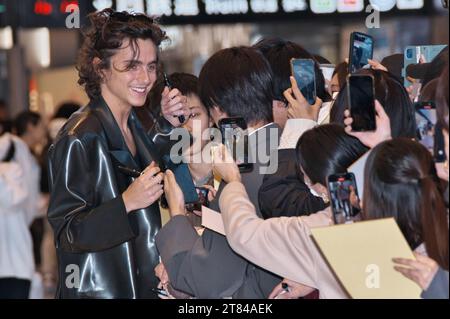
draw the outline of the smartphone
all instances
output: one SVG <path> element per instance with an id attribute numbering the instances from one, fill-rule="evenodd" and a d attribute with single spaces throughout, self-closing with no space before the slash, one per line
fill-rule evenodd
<path id="1" fill-rule="evenodd" d="M 347 173 L 343 174 L 334 174 L 327 177 L 327 184 L 332 211 L 335 224 L 342 224 L 351 223 L 359 219 L 359 214 L 360 210 L 359 203 L 359 198 L 355 176 L 353 173 Z"/>
<path id="2" fill-rule="evenodd" d="M 176 180 L 184 195 L 185 204 L 195 203 L 199 201 L 199 197 L 197 192 L 191 175 L 187 163 L 182 163 L 176 164 L 172 162 L 169 155 L 163 156 L 163 162 L 164 162 L 162 170 L 170 169 L 174 173 Z"/>
<path id="3" fill-rule="evenodd" d="M 407 46 L 404 51 L 404 68 L 402 72 L 404 79 L 404 86 L 407 87 L 411 86 L 413 83 L 408 80 L 406 72 L 407 68 L 410 64 L 416 64 L 420 63 L 420 59 L 422 55 L 426 62 L 431 62 L 447 45 L 428 45 L 426 46 Z"/>
<path id="4" fill-rule="evenodd" d="M 249 160 L 249 153 L 248 140 L 247 125 L 244 119 L 236 117 L 237 118 L 229 118 L 221 119 L 218 124 L 222 137 L 222 143 L 226 146 L 236 162 L 239 168 L 240 172 L 248 172 L 253 170 L 253 164 Z"/>
<path id="5" fill-rule="evenodd" d="M 435 104 L 433 101 L 428 101 L 424 102 L 418 102 L 414 103 L 416 124 L 417 128 L 416 134 L 417 140 L 429 150 L 431 154 L 434 154 L 435 132 L 435 128 L 437 121 L 437 116 Z"/>
<path id="6" fill-rule="evenodd" d="M 373 58 L 374 42 L 373 38 L 369 35 L 363 33 L 357 32 L 352 32 L 350 42 L 349 65 L 349 73 L 351 74 L 363 68 L 369 64 L 368 60 Z"/>
<path id="7" fill-rule="evenodd" d="M 333 64 L 321 64 L 319 65 L 325 80 L 329 82 L 332 80 L 333 74 L 336 66 Z"/>
<path id="8" fill-rule="evenodd" d="M 315 62 L 311 59 L 291 59 L 291 73 L 294 77 L 301 92 L 310 105 L 314 105 L 317 97 L 316 92 L 315 64 Z"/>
<path id="9" fill-rule="evenodd" d="M 369 75 L 349 75 L 347 78 L 347 91 L 350 108 L 350 112 L 353 119 L 352 130 L 360 132 L 365 131 L 376 131 L 375 93 L 373 76 Z"/>
<path id="10" fill-rule="evenodd" d="M 169 90 L 172 90 L 173 88 L 172 84 L 169 79 L 166 73 L 164 72 L 163 74 L 165 86 L 169 88 Z M 179 115 L 178 118 L 179 121 L 182 125 L 185 121 L 185 116 L 183 115 Z M 178 116 L 174 115 L 173 117 L 177 117 Z"/>
<path id="11" fill-rule="evenodd" d="M 436 163 L 444 163 L 447 159 L 445 151 L 445 142 L 442 127 L 438 122 L 435 127 L 434 146 L 434 159 Z"/>
<path id="12" fill-rule="evenodd" d="M 198 202 L 189 204 L 186 205 L 186 209 L 190 212 L 196 211 L 200 211 L 202 210 L 202 206 L 204 206 L 208 207 L 209 203 L 208 198 L 209 189 L 202 187 L 196 187 L 197 195 L 198 193 L 199 198 Z"/>

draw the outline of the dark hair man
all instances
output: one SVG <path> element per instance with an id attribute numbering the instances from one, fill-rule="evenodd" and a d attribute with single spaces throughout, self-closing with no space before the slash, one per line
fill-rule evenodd
<path id="1" fill-rule="evenodd" d="M 59 274 L 58 297 L 63 298 L 147 298 L 156 297 L 150 289 L 158 284 L 153 269 L 158 263 L 158 255 L 154 242 L 154 238 L 161 225 L 158 201 L 163 192 L 161 182 L 163 177 L 154 161 L 159 158 L 156 149 L 137 120 L 132 108 L 144 105 L 148 94 L 157 78 L 158 58 L 158 47 L 167 36 L 152 19 L 142 14 L 130 14 L 107 9 L 90 15 L 91 27 L 87 30 L 78 60 L 79 84 L 83 85 L 91 102 L 72 116 L 61 130 L 49 152 L 49 175 L 51 195 L 48 216 L 54 232 L 59 262 Z M 174 126 L 180 126 L 177 116 L 188 114 L 184 98 L 177 90 L 163 91 L 162 114 Z M 144 172 L 137 178 L 132 170 Z"/>
<path id="2" fill-rule="evenodd" d="M 199 298 L 221 298 L 225 297 L 242 298 L 266 298 L 281 279 L 251 264 L 233 251 L 228 244 L 226 237 L 206 228 L 200 237 L 182 210 L 170 207 L 171 220 L 161 230 L 157 236 L 157 245 L 172 288 Z M 221 119 L 233 117 L 243 117 L 249 128 L 249 157 L 259 155 L 259 150 L 267 155 L 271 148 L 276 150 L 278 141 L 278 126 L 273 123 L 272 104 L 272 71 L 266 59 L 255 49 L 247 47 L 236 47 L 221 50 L 210 57 L 203 67 L 199 77 L 200 99 L 207 109 L 213 121 L 217 124 Z M 249 194 L 250 199 L 259 213 L 258 190 L 262 182 L 265 167 L 259 157 L 254 163 L 253 171 L 242 174 L 242 180 Z M 226 183 L 221 183 L 215 201 L 211 202 L 210 208 L 219 210 L 217 200 Z"/>

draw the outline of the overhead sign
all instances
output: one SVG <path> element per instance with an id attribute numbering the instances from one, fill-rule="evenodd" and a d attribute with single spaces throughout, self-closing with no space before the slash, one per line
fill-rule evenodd
<path id="1" fill-rule="evenodd" d="M 160 18 L 160 22 L 165 25 L 176 24 L 229 23 L 242 22 L 262 22 L 270 20 L 304 20 L 333 15 L 333 19 L 346 18 L 352 15 L 362 15 L 366 12 L 365 8 L 370 4 L 385 12 L 409 12 L 413 13 L 428 12 L 434 8 L 432 1 L 414 0 L 19 0 L 0 0 L 0 21 L 1 25 L 9 24 L 20 27 L 55 27 L 64 28 L 68 14 L 66 9 L 74 4 L 78 6 L 82 25 L 86 22 L 86 17 L 88 13 L 110 8 L 120 11 L 143 13 Z M 12 22 L 6 22 L 5 17 L 14 17 Z M 13 14 L 5 14 L 8 10 Z"/>
<path id="2" fill-rule="evenodd" d="M 7 4 L 5 0 L 0 0 L 0 27 L 8 25 L 8 11 Z"/>
<path id="3" fill-rule="evenodd" d="M 338 12 L 360 12 L 364 10 L 364 1 L 362 0 L 338 0 L 337 3 L 337 8 Z"/>
<path id="4" fill-rule="evenodd" d="M 92 1 L 80 0 L 19 0 L 21 1 L 8 0 L 10 8 L 14 13 L 14 20 L 10 23 L 16 27 L 33 28 L 38 27 L 61 28 L 66 28 L 66 20 L 71 11 L 72 8 L 77 8 L 79 11 L 80 19 L 81 23 L 85 22 L 86 15 L 90 12 L 95 11 L 92 7 Z"/>

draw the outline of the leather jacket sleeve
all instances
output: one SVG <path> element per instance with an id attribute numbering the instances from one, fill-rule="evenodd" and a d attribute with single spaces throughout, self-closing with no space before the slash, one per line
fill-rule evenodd
<path id="1" fill-rule="evenodd" d="M 56 232 L 56 246 L 71 252 L 93 252 L 105 250 L 127 241 L 134 237 L 128 218 L 121 194 L 114 191 L 109 178 L 113 173 L 107 174 L 104 170 L 111 166 L 108 162 L 109 157 L 99 141 L 93 142 L 96 146 L 91 146 L 89 157 L 86 147 L 80 139 L 73 135 L 69 135 L 64 137 L 51 147 L 49 153 L 49 174 L 51 193 L 48 214 L 49 220 Z M 111 187 L 111 198 L 95 198 L 95 189 L 101 187 Z"/>
<path id="2" fill-rule="evenodd" d="M 155 117 L 154 124 L 147 131 L 147 137 L 150 139 L 158 153 L 161 158 L 165 155 L 169 155 L 171 152 L 171 148 L 176 144 L 182 141 L 183 137 L 189 136 L 189 145 L 193 145 L 193 137 L 186 128 L 181 127 L 175 127 L 166 119 L 162 115 Z"/>

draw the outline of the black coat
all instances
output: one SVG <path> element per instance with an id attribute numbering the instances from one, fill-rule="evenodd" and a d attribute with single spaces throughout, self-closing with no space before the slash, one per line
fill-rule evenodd
<path id="1" fill-rule="evenodd" d="M 309 215 L 325 209 L 326 206 L 321 198 L 314 196 L 304 182 L 303 177 L 295 161 L 295 149 L 283 149 L 278 151 L 278 168 L 275 174 L 265 175 L 261 188 L 259 190 L 259 202 L 261 213 L 265 219 L 284 216 L 288 217 Z"/>
<path id="2" fill-rule="evenodd" d="M 156 287 L 158 281 L 154 274 L 154 267 L 160 262 L 155 243 L 155 236 L 161 226 L 161 220 L 158 202 L 147 208 L 127 214 L 121 194 L 127 189 L 133 179 L 117 170 L 119 165 L 141 170 L 157 158 L 155 154 L 155 145 L 149 140 L 132 111 L 128 123 L 136 144 L 138 162 L 132 155 L 128 149 L 119 127 L 104 100 L 100 98 L 90 103 L 72 116 L 62 129 L 49 151 L 49 180 L 51 194 L 48 213 L 49 221 L 54 231 L 59 265 L 59 282 L 57 296 L 61 298 L 149 298 L 156 297 L 151 291 L 151 287 Z"/>

